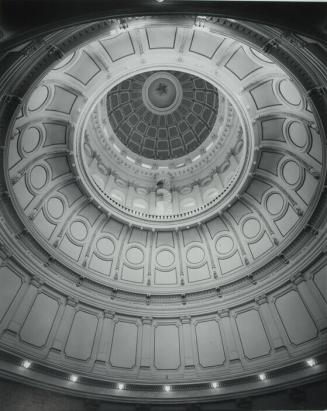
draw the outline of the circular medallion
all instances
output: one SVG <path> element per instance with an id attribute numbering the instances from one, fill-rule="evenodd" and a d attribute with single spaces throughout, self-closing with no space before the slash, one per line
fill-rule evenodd
<path id="1" fill-rule="evenodd" d="M 201 262 L 204 258 L 204 251 L 199 247 L 191 247 L 187 252 L 187 260 L 192 264 L 197 264 Z"/>
<path id="2" fill-rule="evenodd" d="M 49 216 L 55 219 L 59 219 L 63 215 L 64 211 L 64 205 L 62 200 L 57 197 L 52 197 L 48 200 L 47 205 L 47 209 Z"/>
<path id="3" fill-rule="evenodd" d="M 115 247 L 114 244 L 111 239 L 104 237 L 102 238 L 101 238 L 97 241 L 96 246 L 97 250 L 102 254 L 106 256 L 110 256 L 114 251 Z"/>
<path id="4" fill-rule="evenodd" d="M 39 86 L 33 93 L 30 98 L 28 102 L 28 108 L 30 111 L 34 111 L 39 109 L 44 104 L 47 99 L 49 92 L 48 88 L 45 86 Z"/>
<path id="5" fill-rule="evenodd" d="M 295 161 L 289 161 L 284 164 L 284 165 L 282 169 L 282 173 L 285 180 L 288 184 L 293 185 L 294 185 L 299 181 L 300 177 L 300 169 L 298 165 Z"/>
<path id="6" fill-rule="evenodd" d="M 289 80 L 283 80 L 280 82 L 279 89 L 281 94 L 285 101 L 292 105 L 296 106 L 300 105 L 301 101 L 301 97 L 297 89 L 293 83 Z"/>
<path id="7" fill-rule="evenodd" d="M 142 96 L 145 106 L 153 113 L 162 115 L 170 113 L 176 109 L 182 101 L 183 93 L 181 85 L 177 78 L 173 74 L 166 72 L 156 72 L 147 78 L 142 89 Z"/>
<path id="8" fill-rule="evenodd" d="M 133 248 L 129 248 L 126 253 L 126 258 L 130 264 L 138 264 L 142 263 L 144 258 L 144 254 L 142 250 L 136 247 L 131 247 Z"/>
<path id="9" fill-rule="evenodd" d="M 158 264 L 163 267 L 167 267 L 171 266 L 174 262 L 175 261 L 175 257 L 173 253 L 167 250 L 163 250 L 158 253 L 156 259 Z"/>
<path id="10" fill-rule="evenodd" d="M 216 249 L 219 254 L 227 254 L 232 251 L 232 250 L 234 247 L 234 242 L 232 238 L 228 236 L 221 236 L 216 242 Z"/>
<path id="11" fill-rule="evenodd" d="M 38 165 L 32 168 L 30 175 L 31 186 L 37 190 L 43 189 L 42 188 L 46 185 L 47 181 L 47 172 L 45 168 L 42 166 Z"/>
<path id="12" fill-rule="evenodd" d="M 280 194 L 276 193 L 272 193 L 267 197 L 266 204 L 267 209 L 270 214 L 275 215 L 279 214 L 282 210 L 284 205 L 284 200 L 282 196 Z"/>
<path id="13" fill-rule="evenodd" d="M 22 147 L 25 153 L 29 154 L 35 150 L 39 144 L 40 140 L 40 132 L 37 128 L 33 127 L 31 127 L 26 130 L 23 135 L 22 143 Z"/>
<path id="14" fill-rule="evenodd" d="M 291 140 L 294 145 L 300 148 L 302 148 L 306 146 L 308 140 L 308 136 L 306 128 L 303 123 L 302 123 L 295 121 L 290 124 L 290 125 L 288 129 L 289 136 Z"/>
<path id="15" fill-rule="evenodd" d="M 175 101 L 176 97 L 176 88 L 172 81 L 166 78 L 158 78 L 153 81 L 150 85 L 147 90 L 147 96 L 152 105 L 159 109 L 166 108 L 170 107 Z"/>
<path id="16" fill-rule="evenodd" d="M 85 224 L 83 222 L 79 221 L 76 221 L 71 224 L 70 229 L 71 234 L 75 240 L 81 241 L 85 240 L 85 239 L 87 235 L 87 228 Z"/>
<path id="17" fill-rule="evenodd" d="M 246 220 L 244 224 L 243 225 L 243 231 L 244 235 L 248 238 L 253 238 L 257 236 L 259 234 L 261 226 L 260 225 L 259 221 L 253 218 L 249 218 L 251 219 Z"/>

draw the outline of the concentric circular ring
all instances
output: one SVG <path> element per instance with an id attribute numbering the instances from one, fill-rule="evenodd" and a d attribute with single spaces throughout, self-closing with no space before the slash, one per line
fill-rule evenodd
<path id="1" fill-rule="evenodd" d="M 183 91 L 179 81 L 173 74 L 166 72 L 156 72 L 148 77 L 145 82 L 142 89 L 142 96 L 145 106 L 152 112 L 159 115 L 172 113 L 181 103 L 183 96 Z"/>

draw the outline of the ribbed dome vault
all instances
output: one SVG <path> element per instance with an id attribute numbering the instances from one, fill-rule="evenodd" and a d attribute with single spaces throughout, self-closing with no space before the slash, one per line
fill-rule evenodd
<path id="1" fill-rule="evenodd" d="M 166 71 L 167 72 L 151 72 L 137 75 L 123 82 L 108 93 L 107 105 L 109 120 L 114 131 L 120 140 L 133 152 L 150 159 L 166 160 L 180 157 L 192 152 L 206 139 L 213 127 L 216 120 L 218 109 L 217 90 L 208 82 L 187 73 Z"/>
<path id="2" fill-rule="evenodd" d="M 8 77 L 8 95 L 15 95 L 16 84 L 26 84 L 24 65 L 40 70 L 38 79 L 22 94 L 7 119 L 2 174 L 0 276 L 0 348 L 14 356 L 24 356 L 37 363 L 35 380 L 45 378 L 49 386 L 56 386 L 58 376 L 49 377 L 48 371 L 78 375 L 81 381 L 74 386 L 66 381 L 63 389 L 82 391 L 104 398 L 117 396 L 116 382 L 123 382 L 123 400 L 164 401 L 168 393 L 161 390 L 160 384 L 172 384 L 171 401 L 182 401 L 186 398 L 211 399 L 217 395 L 210 383 L 220 381 L 222 399 L 243 390 L 260 390 L 259 373 L 267 373 L 271 390 L 277 388 L 285 374 L 295 385 L 304 370 L 313 379 L 323 368 L 308 371 L 303 361 L 310 356 L 322 357 L 327 328 L 326 307 L 326 241 L 325 178 L 326 168 L 324 106 L 314 99 L 320 79 L 319 63 L 303 80 L 299 66 L 307 57 L 299 51 L 295 59 L 286 40 L 282 50 L 268 46 L 273 29 L 234 22 L 222 19 L 150 17 L 131 19 L 123 27 L 113 20 L 94 24 L 94 34 L 86 40 L 88 25 L 53 34 L 54 50 L 49 63 L 47 49 L 40 48 L 38 59 L 27 53 L 21 64 L 20 80 Z M 78 32 L 82 42 L 71 46 Z M 109 392 L 102 392 L 104 382 Z"/>

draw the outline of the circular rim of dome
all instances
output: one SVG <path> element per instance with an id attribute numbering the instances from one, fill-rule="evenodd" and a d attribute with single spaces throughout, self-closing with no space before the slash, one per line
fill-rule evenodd
<path id="1" fill-rule="evenodd" d="M 152 112 L 159 115 L 168 114 L 172 113 L 179 106 L 181 102 L 183 97 L 183 93 L 181 85 L 177 78 L 168 72 L 160 71 L 155 73 L 154 73 L 147 78 L 142 88 L 142 95 L 143 101 L 146 107 Z M 158 79 L 160 84 L 160 79 L 168 80 L 167 85 L 169 88 L 169 83 L 170 81 L 175 89 L 175 95 L 172 100 L 168 105 L 164 105 L 161 107 L 155 104 L 155 96 L 150 96 L 153 92 L 152 88 Z"/>

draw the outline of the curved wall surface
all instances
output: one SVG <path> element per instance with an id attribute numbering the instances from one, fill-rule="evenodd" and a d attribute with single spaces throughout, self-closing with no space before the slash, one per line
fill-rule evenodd
<path id="1" fill-rule="evenodd" d="M 321 379 L 325 371 L 326 321 L 326 142 L 326 81 L 323 63 L 304 39 L 269 27 L 212 17 L 162 17 L 101 21 L 61 30 L 11 52 L 12 63 L 2 78 L 0 118 L 2 152 L 0 222 L 0 321 L 1 375 L 23 381 L 27 378 L 40 386 L 94 398 L 166 402 L 208 401 L 271 391 Z M 119 77 L 129 77 L 136 67 L 139 72 L 154 70 L 186 70 L 213 82 L 225 92 L 239 114 L 237 126 L 230 120 L 227 103 L 212 139 L 218 150 L 199 150 L 196 158 L 186 157 L 180 171 L 174 161 L 146 166 L 122 149 L 116 151 L 113 139 L 103 140 L 108 123 L 98 99 L 116 85 Z M 169 173 L 172 183 L 166 186 L 165 200 L 154 184 Z M 22 358 L 33 361 L 28 370 L 21 366 Z M 224 198 L 218 196 L 230 183 L 232 188 Z M 183 200 L 194 201 L 188 210 L 183 208 Z M 77 375 L 77 381 L 71 381 L 70 374 Z M 213 163 L 221 155 L 219 165 Z"/>

